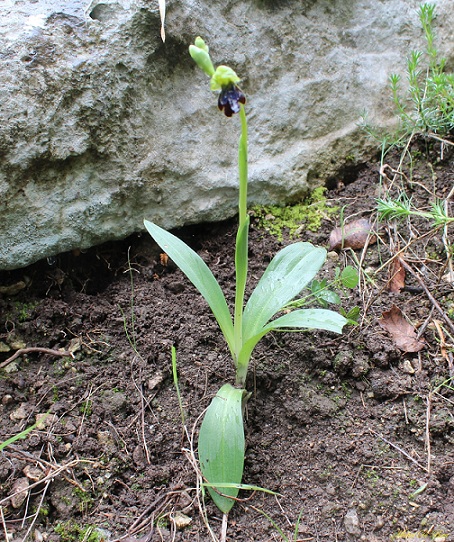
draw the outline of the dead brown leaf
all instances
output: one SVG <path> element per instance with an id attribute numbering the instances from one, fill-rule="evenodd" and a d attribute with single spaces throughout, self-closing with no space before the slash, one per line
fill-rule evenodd
<path id="1" fill-rule="evenodd" d="M 390 278 L 388 282 L 388 290 L 394 293 L 398 293 L 404 288 L 405 284 L 405 279 L 406 273 L 401 258 L 394 258 L 390 266 Z"/>
<path id="2" fill-rule="evenodd" d="M 418 339 L 414 327 L 405 319 L 401 310 L 394 304 L 389 311 L 383 312 L 382 316 L 379 320 L 379 325 L 391 335 L 397 348 L 398 348 L 404 352 L 417 352 L 421 350 L 425 347 L 424 340 Z"/>
<path id="3" fill-rule="evenodd" d="M 362 218 L 346 224 L 342 227 L 337 227 L 331 232 L 329 242 L 329 250 L 340 250 L 344 248 L 359 249 L 363 248 L 367 241 L 370 245 L 376 243 L 376 236 L 371 233 L 372 226 L 369 220 L 365 218 Z"/>

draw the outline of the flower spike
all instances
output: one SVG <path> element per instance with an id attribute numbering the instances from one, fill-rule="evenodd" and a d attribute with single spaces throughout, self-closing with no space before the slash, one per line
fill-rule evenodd
<path id="1" fill-rule="evenodd" d="M 225 113 L 226 117 L 232 117 L 233 113 L 238 113 L 241 108 L 241 104 L 246 104 L 246 98 L 244 94 L 237 84 L 241 80 L 232 68 L 227 66 L 221 65 L 214 69 L 209 53 L 209 48 L 201 37 L 197 37 L 194 44 L 189 47 L 189 51 L 191 56 L 197 64 L 207 75 L 211 77 L 210 86 L 212 91 L 220 91 L 218 102 L 218 108 Z"/>

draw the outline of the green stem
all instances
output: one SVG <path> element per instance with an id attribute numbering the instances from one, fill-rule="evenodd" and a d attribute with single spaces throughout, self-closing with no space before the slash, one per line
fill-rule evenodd
<path id="1" fill-rule="evenodd" d="M 247 200 L 248 178 L 248 133 L 247 120 L 244 105 L 240 104 L 241 134 L 239 141 L 238 155 L 239 173 L 239 224 L 240 230 L 247 220 Z"/>
<path id="2" fill-rule="evenodd" d="M 239 223 L 236 241 L 235 259 L 236 279 L 236 286 L 234 316 L 234 362 L 236 367 L 238 367 L 238 357 L 241 350 L 243 340 L 242 325 L 245 291 L 248 268 L 248 240 L 249 218 L 247 212 L 248 162 L 247 164 L 248 145 L 247 122 L 244 106 L 241 105 L 240 113 L 241 125 L 241 134 L 239 140 L 238 156 L 239 174 Z"/>
<path id="3" fill-rule="evenodd" d="M 241 388 L 245 388 L 246 379 L 248 370 L 249 360 L 245 361 L 247 362 L 239 363 L 237 367 L 235 384 L 236 386 Z"/>

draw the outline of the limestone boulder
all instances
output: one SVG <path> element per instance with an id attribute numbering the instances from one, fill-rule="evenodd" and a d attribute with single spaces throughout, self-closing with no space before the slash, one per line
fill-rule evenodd
<path id="1" fill-rule="evenodd" d="M 188 45 L 200 34 L 210 45 L 213 62 L 231 65 L 243 79 L 250 129 L 250 204 L 285 203 L 367 160 L 375 150 L 357 125 L 365 109 L 376 124 L 387 125 L 394 120 L 388 87 L 388 74 L 405 71 L 405 58 L 411 49 L 425 46 L 414 0 L 233 0 L 225 2 L 202 0 L 167 0 L 166 43 L 161 42 L 157 0 L 3 0 L 0 4 L 0 269 L 14 269 L 73 248 L 85 248 L 142 230 L 144 217 L 166 228 L 226 218 L 236 213 L 237 195 L 236 149 L 240 119 L 224 117 L 217 109 L 215 95 L 209 90 L 208 79 L 197 69 L 187 53 Z M 438 0 L 436 29 L 441 51 L 453 65 L 454 59 L 452 0 Z"/>

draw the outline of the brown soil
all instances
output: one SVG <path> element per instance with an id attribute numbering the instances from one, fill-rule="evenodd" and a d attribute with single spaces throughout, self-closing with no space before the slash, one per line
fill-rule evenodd
<path id="1" fill-rule="evenodd" d="M 177 347 L 179 379 L 187 426 L 191 430 L 221 384 L 235 380 L 229 354 L 207 305 L 178 269 L 164 259 L 146 234 L 81 253 L 67 253 L 24 269 L 0 274 L 0 342 L 11 350 L 0 354 L 2 363 L 20 346 L 72 350 L 73 358 L 41 352 L 23 354 L 0 371 L 1 443 L 34 424 L 37 414 L 51 412 L 44 425 L 0 451 L 0 530 L 15 540 L 114 540 L 128 535 L 130 540 L 211 541 L 197 504 L 196 475 L 190 461 L 171 370 L 170 346 Z M 378 243 L 331 257 L 323 273 L 332 278 L 335 266 L 362 264 L 360 287 L 343 297 L 344 308 L 361 307 L 360 325 L 347 328 L 342 337 L 323 332 L 276 334 L 266 337 L 256 350 L 247 388 L 253 393 L 248 405 L 246 426 L 247 442 L 244 482 L 279 492 L 279 497 L 257 492 L 234 506 L 229 518 L 228 541 L 283 540 L 268 514 L 290 540 L 301 512 L 297 541 L 386 541 L 404 531 L 418 540 L 454 540 L 454 449 L 453 324 L 443 318 L 454 314 L 453 285 L 442 278 L 449 272 L 442 230 L 432 228 L 426 219 L 396 224 L 377 223 Z M 330 204 L 345 208 L 342 215 L 348 222 L 364 216 L 375 220 L 374 209 L 380 186 L 394 194 L 403 187 L 419 208 L 427 208 L 432 193 L 445 198 L 453 187 L 454 163 L 453 154 L 440 158 L 435 149 L 430 162 L 414 147 L 411 180 L 409 163 L 404 168 L 407 179 L 390 171 L 381 183 L 377 164 L 366 165 L 355 180 L 345 185 L 337 178 L 328 194 Z M 233 252 L 236 222 L 232 221 L 187 228 L 176 233 L 201 254 L 216 275 L 230 302 L 234 292 Z M 418 353 L 403 353 L 379 324 L 380 315 L 396 304 L 424 338 L 425 347 Z M 253 220 L 250 238 L 250 286 L 254 284 L 273 255 L 284 244 L 257 227 Z M 404 290 L 392 294 L 388 289 L 390 255 L 410 243 L 403 256 L 439 305 L 435 305 L 417 278 L 407 271 Z M 326 246 L 335 220 L 325 220 L 319 233 L 302 232 L 302 239 Z M 207 498 L 207 516 L 212 529 L 219 536 L 221 515 Z M 31 487 L 23 503 L 18 496 L 13 506 L 10 497 L 26 479 Z M 193 521 L 184 529 L 175 529 L 175 515 L 181 511 Z M 398 155 L 390 163 L 397 167 Z"/>

